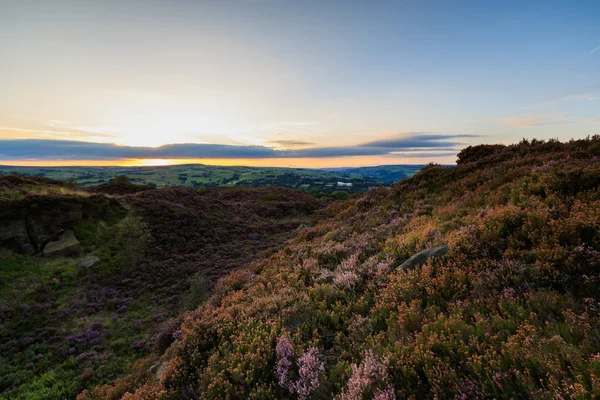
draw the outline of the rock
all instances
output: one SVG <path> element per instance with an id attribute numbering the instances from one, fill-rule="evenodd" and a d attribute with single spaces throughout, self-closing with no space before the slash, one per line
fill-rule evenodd
<path id="1" fill-rule="evenodd" d="M 12 220 L 1 215 L 0 218 L 0 245 L 5 248 L 25 254 L 35 253 L 36 249 L 32 243 L 28 233 L 27 225 L 25 219 L 17 220 Z"/>
<path id="2" fill-rule="evenodd" d="M 50 242 L 43 248 L 43 255 L 50 255 L 62 253 L 69 252 L 77 246 L 78 248 L 80 243 L 76 238 L 72 230 L 64 230 L 58 239 L 58 240 Z"/>
<path id="3" fill-rule="evenodd" d="M 55 194 L 51 191 L 44 195 L 30 193 L 22 198 L 14 199 L 0 198 L 0 248 L 8 249 L 18 254 L 41 253 L 45 243 L 55 238 L 64 229 L 71 229 L 77 221 L 84 219 L 97 221 L 125 217 L 126 211 L 118 199 L 96 194 L 89 196 Z M 0 188 L 9 184 L 9 188 L 26 190 L 33 185 L 37 185 L 42 189 L 47 185 L 62 186 L 57 182 L 28 177 L 12 176 L 4 176 L 0 174 Z"/>
<path id="4" fill-rule="evenodd" d="M 417 267 L 425 264 L 429 258 L 435 258 L 440 257 L 448 253 L 448 248 L 447 244 L 442 246 L 436 247 L 428 249 L 413 255 L 403 263 L 401 264 L 399 268 L 411 270 Z"/>
<path id="5" fill-rule="evenodd" d="M 96 268 L 100 261 L 100 258 L 97 257 L 92 255 L 89 255 L 80 261 L 79 267 L 85 269 Z"/>
<path id="6" fill-rule="evenodd" d="M 163 361 L 158 367 L 156 371 L 155 376 L 158 380 L 162 380 L 162 378 L 166 365 Z"/>

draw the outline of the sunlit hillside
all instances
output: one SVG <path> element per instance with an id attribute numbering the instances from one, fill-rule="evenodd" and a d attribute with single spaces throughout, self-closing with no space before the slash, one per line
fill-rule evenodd
<path id="1" fill-rule="evenodd" d="M 600 136 L 561 144 L 557 141 L 526 141 L 510 146 L 475 146 L 462 150 L 456 167 L 430 165 L 412 178 L 400 182 L 391 189 L 376 189 L 347 201 L 332 204 L 316 225 L 305 227 L 281 250 L 235 271 L 219 281 L 206 301 L 163 327 L 172 337 L 170 346 L 146 356 L 131 367 L 129 374 L 108 385 L 83 392 L 78 399 L 263 398 L 281 399 L 518 398 L 594 398 L 600 395 L 600 297 L 597 289 L 600 279 Z M 91 368 L 99 368 L 101 361 L 94 361 Z"/>

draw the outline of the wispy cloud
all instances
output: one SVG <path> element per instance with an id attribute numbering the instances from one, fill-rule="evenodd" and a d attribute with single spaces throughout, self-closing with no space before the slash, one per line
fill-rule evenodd
<path id="1" fill-rule="evenodd" d="M 590 56 L 599 50 L 600 50 L 600 45 L 597 46 L 590 51 L 585 55 L 584 56 L 583 58 L 586 58 Z"/>
<path id="2" fill-rule="evenodd" d="M 400 134 L 392 137 L 374 140 L 360 145 L 362 147 L 372 147 L 381 148 L 400 149 L 423 148 L 431 148 L 452 147 L 462 144 L 462 141 L 450 140 L 451 139 L 480 137 L 482 135 L 468 134 L 440 134 L 424 132 L 410 132 L 408 133 Z"/>
<path id="3" fill-rule="evenodd" d="M 320 122 L 316 121 L 272 121 L 270 122 L 265 122 L 241 129 L 242 132 L 259 132 L 263 133 L 276 132 L 277 135 L 281 135 L 287 133 L 327 133 L 321 126 Z"/>
<path id="4" fill-rule="evenodd" d="M 276 140 L 268 141 L 267 144 L 276 148 L 284 149 L 299 148 L 313 146 L 317 145 L 315 143 L 306 141 L 289 139 L 291 140 Z"/>
<path id="5" fill-rule="evenodd" d="M 580 122 L 584 123 L 600 123 L 600 118 L 594 118 L 590 119 L 585 119 Z"/>
<path id="6" fill-rule="evenodd" d="M 0 139 L 4 137 L 11 138 L 18 136 L 22 138 L 40 138 L 38 137 L 54 138 L 57 136 L 67 136 L 71 139 L 79 139 L 102 138 L 100 137 L 109 138 L 115 138 L 115 135 L 107 133 L 87 131 L 82 129 L 59 127 L 50 127 L 42 129 L 35 129 L 6 126 L 0 126 Z"/>
<path id="7" fill-rule="evenodd" d="M 571 87 L 549 96 L 539 103 L 525 105 L 520 108 L 524 109 L 541 109 L 566 101 L 594 101 L 600 99 L 600 84 L 593 83 L 585 85 Z"/>
<path id="8" fill-rule="evenodd" d="M 569 113 L 557 113 L 559 114 L 547 115 L 516 116 L 510 117 L 506 117 L 498 119 L 499 122 L 505 125 L 520 129 L 524 129 L 547 125 L 565 124 L 575 123 L 579 121 L 569 119 Z"/>

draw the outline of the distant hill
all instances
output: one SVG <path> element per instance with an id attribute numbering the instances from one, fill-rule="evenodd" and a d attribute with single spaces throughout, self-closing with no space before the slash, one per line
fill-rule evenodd
<path id="1" fill-rule="evenodd" d="M 418 166 L 395 166 L 343 169 L 339 172 L 331 170 L 266 167 L 215 166 L 196 164 L 189 165 L 133 167 L 22 167 L 0 166 L 0 172 L 5 174 L 16 173 L 24 175 L 66 181 L 72 178 L 78 186 L 85 187 L 99 185 L 109 182 L 113 177 L 127 175 L 134 184 L 150 185 L 154 187 L 177 186 L 194 187 L 239 186 L 256 188 L 278 186 L 300 190 L 307 193 L 316 192 L 330 193 L 341 190 L 352 193 L 365 191 L 372 187 L 387 186 L 392 182 L 412 175 L 422 167 Z M 338 182 L 351 183 L 352 185 L 338 185 Z"/>
<path id="2" fill-rule="evenodd" d="M 361 167 L 335 168 L 326 168 L 321 170 L 341 174 L 355 178 L 372 179 L 388 183 L 393 183 L 411 177 L 424 167 L 426 165 L 381 165 L 383 166 Z"/>

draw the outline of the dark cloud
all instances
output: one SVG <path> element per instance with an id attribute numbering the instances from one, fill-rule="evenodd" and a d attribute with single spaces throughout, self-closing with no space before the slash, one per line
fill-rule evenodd
<path id="1" fill-rule="evenodd" d="M 141 147 L 121 146 L 110 144 L 70 141 L 48 140 L 32 140 L 0 140 L 0 158 L 13 159 L 107 159 L 137 158 L 144 159 L 169 158 L 265 158 L 277 157 L 275 150 L 260 146 L 235 146 L 212 144 L 175 144 L 158 147 Z"/>
<path id="2" fill-rule="evenodd" d="M 174 144 L 157 147 L 140 147 L 122 146 L 111 144 L 70 141 L 29 139 L 23 140 L 0 140 L 0 159 L 8 160 L 23 159 L 99 160 L 126 159 L 192 159 L 196 158 L 247 159 L 276 158 L 317 158 L 367 156 L 436 157 L 456 155 L 459 142 L 447 139 L 474 137 L 476 135 L 452 135 L 411 133 L 392 138 L 376 140 L 356 146 L 313 147 L 294 149 L 294 145 L 298 148 L 315 144 L 297 140 L 288 140 L 276 141 L 292 149 L 279 150 L 261 146 L 238 146 L 215 144 Z"/>
<path id="3" fill-rule="evenodd" d="M 408 133 L 402 134 L 393 137 L 371 141 L 360 145 L 362 147 L 373 147 L 393 149 L 431 148 L 452 147 L 463 144 L 459 141 L 451 140 L 448 139 L 469 138 L 479 137 L 481 135 L 463 134 L 438 134 L 423 132 L 412 132 Z"/>

